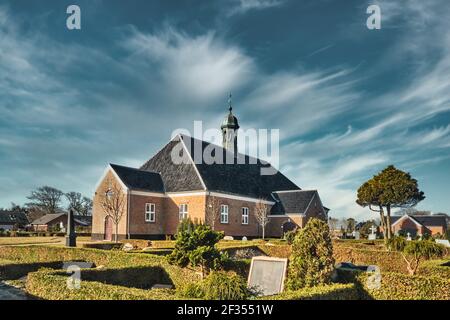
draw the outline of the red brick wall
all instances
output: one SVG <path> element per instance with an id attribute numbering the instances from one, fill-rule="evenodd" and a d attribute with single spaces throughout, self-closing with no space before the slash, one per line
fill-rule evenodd
<path id="1" fill-rule="evenodd" d="M 96 190 L 93 198 L 92 223 L 92 235 L 93 239 L 99 240 L 103 239 L 102 236 L 104 233 L 104 225 L 106 214 L 101 206 L 101 200 L 102 196 L 107 192 L 110 182 L 113 186 L 115 185 L 120 186 L 119 182 L 111 171 L 109 171 Z M 118 233 L 121 239 L 126 236 L 126 228 L 128 199 L 126 194 L 124 194 L 125 200 L 124 210 L 123 214 L 119 223 Z M 113 225 L 113 239 L 115 232 L 115 225 Z"/>
<path id="2" fill-rule="evenodd" d="M 130 197 L 130 202 L 129 211 L 130 215 L 129 222 L 129 232 L 132 236 L 134 234 L 141 235 L 150 234 L 161 235 L 165 235 L 165 226 L 166 212 L 165 208 L 166 198 L 164 197 L 151 196 L 133 195 L 133 193 Z M 145 209 L 146 203 L 151 203 L 155 204 L 155 222 L 149 222 L 145 221 Z"/>

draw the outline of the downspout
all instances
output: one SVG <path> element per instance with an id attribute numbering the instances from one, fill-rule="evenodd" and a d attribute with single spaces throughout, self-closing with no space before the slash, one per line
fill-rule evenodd
<path id="1" fill-rule="evenodd" d="M 129 225 L 130 223 L 130 215 L 131 197 L 131 193 L 129 189 L 127 189 L 127 239 L 130 239 Z"/>

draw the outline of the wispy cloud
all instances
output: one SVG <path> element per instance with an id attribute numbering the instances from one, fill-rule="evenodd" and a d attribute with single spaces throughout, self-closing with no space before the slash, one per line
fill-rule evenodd
<path id="1" fill-rule="evenodd" d="M 271 8 L 280 6 L 284 4 L 286 0 L 233 0 L 232 8 L 228 11 L 228 15 L 241 14 L 245 13 L 251 10 L 259 10 Z"/>

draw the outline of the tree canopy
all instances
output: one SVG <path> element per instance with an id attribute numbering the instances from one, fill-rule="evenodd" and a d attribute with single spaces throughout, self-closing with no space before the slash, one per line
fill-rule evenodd
<path id="1" fill-rule="evenodd" d="M 419 190 L 417 179 L 412 178 L 410 174 L 396 168 L 392 165 L 390 165 L 372 178 L 364 183 L 358 190 L 356 203 L 363 207 L 369 207 L 370 210 L 379 212 L 384 233 L 386 238 L 391 238 L 391 230 L 390 217 L 392 208 L 409 208 L 413 207 L 419 202 L 425 199 L 424 193 Z M 383 214 L 386 210 L 386 216 Z"/>

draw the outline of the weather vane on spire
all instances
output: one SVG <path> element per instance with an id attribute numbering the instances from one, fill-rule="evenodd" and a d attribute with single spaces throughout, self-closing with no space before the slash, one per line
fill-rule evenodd
<path id="1" fill-rule="evenodd" d="M 228 102 L 229 106 L 229 110 L 231 113 L 232 109 L 232 104 L 231 106 L 232 100 L 232 95 L 230 91 Z"/>

